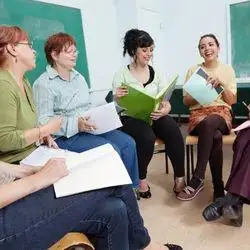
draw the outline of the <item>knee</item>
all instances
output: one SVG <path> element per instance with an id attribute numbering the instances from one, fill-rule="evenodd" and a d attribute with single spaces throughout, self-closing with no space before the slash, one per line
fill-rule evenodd
<path id="1" fill-rule="evenodd" d="M 216 130 L 214 134 L 213 139 L 214 143 L 218 143 L 216 144 L 221 143 L 222 145 L 222 137 L 223 137 L 222 133 L 218 130 Z"/>
<path id="2" fill-rule="evenodd" d="M 125 204 L 121 199 L 117 198 L 111 198 L 107 199 L 102 209 L 105 218 L 110 218 L 108 219 L 111 224 L 113 224 L 127 227 L 128 225 L 127 213 L 127 209 Z"/>

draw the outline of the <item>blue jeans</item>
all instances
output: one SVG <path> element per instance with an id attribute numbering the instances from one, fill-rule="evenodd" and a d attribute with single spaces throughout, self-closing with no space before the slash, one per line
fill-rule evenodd
<path id="1" fill-rule="evenodd" d="M 119 154 L 129 174 L 133 184 L 133 187 L 136 188 L 139 186 L 139 177 L 137 157 L 136 146 L 135 142 L 131 137 L 126 134 L 122 132 L 117 130 L 113 130 L 113 131 L 99 135 L 94 135 L 86 133 L 79 133 L 69 138 L 63 137 L 59 137 L 56 142 L 60 148 L 69 150 L 75 152 L 82 152 L 101 145 L 108 143 L 110 143 Z"/>
<path id="2" fill-rule="evenodd" d="M 144 226 L 134 194 L 130 185 L 127 185 L 84 193 L 56 199 L 54 195 L 54 190 L 52 186 L 32 194 L 0 210 L 0 249 L 17 250 L 28 250 L 26 249 L 39 250 L 46 249 L 49 247 L 69 232 L 83 232 L 92 239 L 96 250 L 137 250 L 142 249 L 148 245 L 150 241 L 147 229 Z"/>

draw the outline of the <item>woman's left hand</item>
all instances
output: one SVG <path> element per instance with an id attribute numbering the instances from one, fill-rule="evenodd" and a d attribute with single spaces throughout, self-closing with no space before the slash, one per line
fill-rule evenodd
<path id="1" fill-rule="evenodd" d="M 161 103 L 158 109 L 158 110 L 155 111 L 151 113 L 151 117 L 153 120 L 157 120 L 164 116 L 168 115 L 168 113 L 169 113 L 171 109 L 171 105 L 170 105 L 169 101 L 165 101 L 161 102 Z"/>
<path id="2" fill-rule="evenodd" d="M 59 149 L 58 145 L 57 144 L 54 140 L 49 134 L 47 137 L 46 135 L 43 139 L 43 143 L 45 144 L 50 148 Z"/>
<path id="3" fill-rule="evenodd" d="M 222 86 L 223 88 L 223 83 L 224 82 L 220 81 L 220 79 L 209 76 L 207 80 L 208 83 L 211 84 L 213 88 L 215 88 L 219 86 Z"/>

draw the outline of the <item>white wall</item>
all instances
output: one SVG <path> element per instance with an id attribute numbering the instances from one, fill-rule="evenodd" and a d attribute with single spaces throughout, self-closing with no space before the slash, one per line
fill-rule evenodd
<path id="1" fill-rule="evenodd" d="M 190 1 L 182 0 L 175 0 L 173 1 L 166 1 L 164 2 L 166 13 L 164 20 L 167 39 L 167 68 L 172 72 L 179 71 L 181 75 L 178 83 L 182 84 L 186 70 L 191 66 L 201 61 L 197 47 L 200 36 L 207 33 L 214 33 L 217 37 L 221 45 L 220 58 L 223 62 L 227 62 L 227 18 L 226 7 L 231 0 L 194 0 Z"/>

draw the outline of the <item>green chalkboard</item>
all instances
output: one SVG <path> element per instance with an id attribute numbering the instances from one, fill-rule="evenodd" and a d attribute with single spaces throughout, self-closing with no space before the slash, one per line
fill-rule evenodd
<path id="1" fill-rule="evenodd" d="M 31 0 L 0 0 L 0 24 L 11 25 L 15 25 L 19 26 L 29 33 L 29 35 L 34 44 L 34 48 L 37 52 L 37 65 L 36 69 L 28 73 L 27 76 L 32 84 L 36 80 L 41 73 L 45 71 L 46 61 L 44 50 L 44 41 L 51 35 L 58 32 L 64 32 L 68 33 L 74 37 L 77 43 L 77 46 L 79 53 L 76 69 L 83 74 L 89 85 L 89 77 L 86 53 L 82 23 L 81 11 L 79 9 L 73 8 Z"/>
<path id="2" fill-rule="evenodd" d="M 250 78 L 250 1 L 245 2 L 236 3 L 230 5 L 230 16 L 231 38 L 231 59 L 232 65 L 236 72 L 236 76 L 239 78 Z"/>

